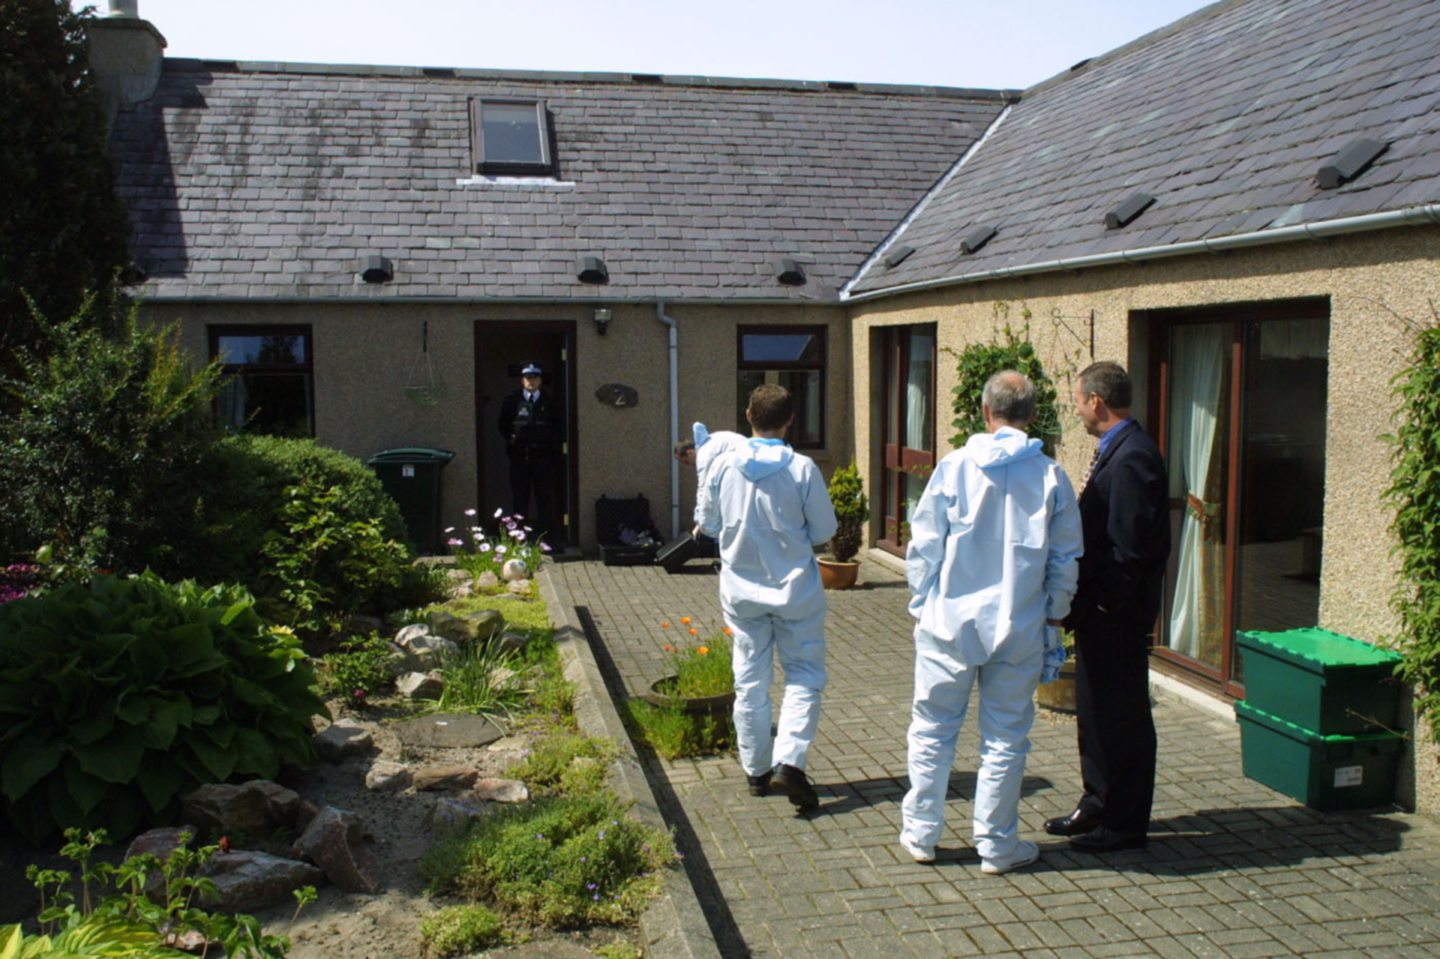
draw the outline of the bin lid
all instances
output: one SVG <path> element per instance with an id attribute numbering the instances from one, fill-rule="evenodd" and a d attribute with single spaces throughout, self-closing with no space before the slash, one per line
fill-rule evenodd
<path id="1" fill-rule="evenodd" d="M 1264 652 L 1316 672 L 1335 667 L 1378 667 L 1393 668 L 1401 659 L 1398 653 L 1323 629 L 1305 628 L 1278 632 L 1237 631 L 1236 642 L 1241 647 Z"/>
<path id="2" fill-rule="evenodd" d="M 1234 707 L 1237 721 L 1244 719 L 1254 722 L 1297 741 L 1310 744 L 1369 743 L 1392 742 L 1402 746 L 1406 735 L 1400 731 L 1384 730 L 1354 734 L 1321 734 L 1254 707 L 1244 700 L 1234 702 Z"/>
<path id="3" fill-rule="evenodd" d="M 367 465 L 382 463 L 439 463 L 443 466 L 455 457 L 455 453 L 449 450 L 433 448 L 415 447 L 406 447 L 383 450 L 373 455 L 366 461 Z"/>

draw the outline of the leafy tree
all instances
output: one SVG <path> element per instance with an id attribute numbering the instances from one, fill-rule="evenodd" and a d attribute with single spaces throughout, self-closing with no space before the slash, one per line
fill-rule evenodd
<path id="1" fill-rule="evenodd" d="M 117 271 L 126 263 L 127 215 L 115 192 L 104 117 L 95 83 L 89 71 L 85 17 L 72 12 L 67 0 L 5 0 L 0 5 L 0 165 L 0 373 L 13 368 L 13 350 L 24 345 L 36 350 L 43 344 L 38 328 L 42 317 L 74 316 L 89 292 L 111 290 Z M 108 320 L 107 310 L 91 318 Z"/>
<path id="2" fill-rule="evenodd" d="M 139 320 L 137 305 L 102 323 L 95 316 L 112 306 L 90 298 L 75 316 L 51 329 L 42 326 L 43 357 L 27 351 L 17 354 L 20 371 L 0 383 L 14 414 L 0 418 L 0 532 L 0 555 L 29 556 L 44 544 L 52 562 L 83 572 L 98 566 L 136 573 L 148 566 L 163 573 L 178 573 L 176 546 L 194 541 L 201 510 L 201 486 L 196 480 L 205 454 L 217 436 L 210 407 L 218 389 L 219 367 L 212 363 L 196 374 L 178 344 L 176 330 L 155 328 Z"/>

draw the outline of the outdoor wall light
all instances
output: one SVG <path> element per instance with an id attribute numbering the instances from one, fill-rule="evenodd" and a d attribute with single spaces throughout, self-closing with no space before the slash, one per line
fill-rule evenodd
<path id="1" fill-rule="evenodd" d="M 612 319 L 612 309 L 603 307 L 598 307 L 594 309 L 593 318 L 598 335 L 604 336 Z"/>
<path id="2" fill-rule="evenodd" d="M 362 261 L 360 274 L 363 281 L 367 283 L 387 283 L 393 280 L 394 275 L 393 264 L 391 260 L 383 256 L 377 255 L 370 255 Z"/>

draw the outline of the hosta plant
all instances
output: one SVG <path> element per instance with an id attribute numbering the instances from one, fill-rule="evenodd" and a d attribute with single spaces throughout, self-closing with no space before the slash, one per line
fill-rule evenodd
<path id="1" fill-rule="evenodd" d="M 315 677 L 294 635 L 268 626 L 255 613 L 250 595 L 235 587 L 203 588 L 189 581 L 171 585 L 148 573 L 134 578 L 101 575 L 0 606 L 0 806 L 19 832 L 36 842 L 61 827 L 105 827 L 116 837 L 130 836 L 141 824 L 171 819 L 182 795 L 202 784 L 237 779 L 272 778 L 286 765 L 303 766 L 313 762 L 311 716 L 326 713 L 314 691 Z"/>

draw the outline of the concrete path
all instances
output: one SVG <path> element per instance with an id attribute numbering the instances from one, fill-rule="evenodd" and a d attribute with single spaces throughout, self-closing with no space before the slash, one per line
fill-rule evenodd
<path id="1" fill-rule="evenodd" d="M 1320 814 L 1241 776 L 1239 731 L 1232 720 L 1160 691 L 1155 697 L 1161 756 L 1150 848 L 1099 857 L 1070 852 L 1066 842 L 1041 832 L 1043 819 L 1070 811 L 1080 792 L 1073 721 L 1041 712 L 1033 734 L 1022 803 L 1022 834 L 1041 843 L 1042 863 L 1003 877 L 983 876 L 969 839 L 977 741 L 967 722 L 952 778 L 946 837 L 936 866 L 915 865 L 896 843 L 900 802 L 906 788 L 905 753 L 913 662 L 904 581 L 886 567 L 866 562 L 858 590 L 830 594 L 828 627 L 830 683 L 810 768 L 823 804 L 818 813 L 797 816 L 783 797 L 751 798 L 734 757 L 649 763 L 658 805 L 672 826 L 719 952 L 724 957 L 1162 957 L 1432 957 L 1440 954 L 1440 827 L 1423 817 L 1394 812 Z M 656 567 L 617 568 L 586 561 L 556 564 L 548 569 L 558 602 L 582 623 L 613 694 L 638 693 L 664 673 L 662 621 L 692 615 L 704 632 L 720 628 L 716 577 L 705 563 L 692 562 L 677 576 Z"/>

